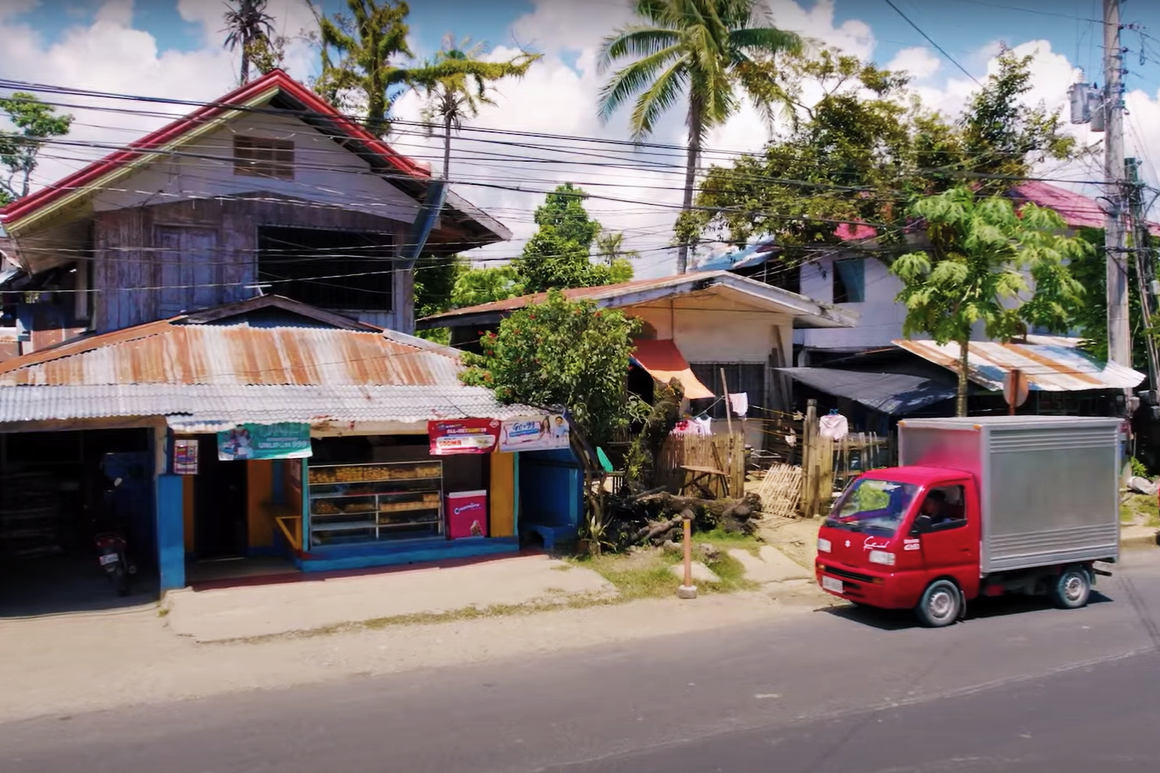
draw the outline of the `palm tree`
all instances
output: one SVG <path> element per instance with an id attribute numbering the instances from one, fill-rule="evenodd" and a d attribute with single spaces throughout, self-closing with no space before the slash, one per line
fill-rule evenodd
<path id="1" fill-rule="evenodd" d="M 442 126 L 444 141 L 443 178 L 449 180 L 449 172 L 452 131 L 461 131 L 464 119 L 477 117 L 480 106 L 496 104 L 489 93 L 493 88 L 491 84 L 508 77 L 522 77 L 542 55 L 522 53 L 510 60 L 501 62 L 487 62 L 479 58 L 484 48 L 483 44 L 472 45 L 469 37 L 457 43 L 450 32 L 444 38 L 442 50 L 436 55 L 434 62 L 425 68 L 434 75 L 428 78 L 421 70 L 414 75 L 427 99 L 422 118 L 427 123 L 429 137 L 437 123 Z M 448 66 L 456 68 L 449 71 Z"/>
<path id="2" fill-rule="evenodd" d="M 660 117 L 683 97 L 687 102 L 688 146 L 682 211 L 687 214 L 692 208 L 695 178 L 703 140 L 709 131 L 727 121 L 738 109 L 737 89 L 744 91 L 771 121 L 773 104 L 784 97 L 771 77 L 771 65 L 777 54 L 800 52 L 803 42 L 799 35 L 761 24 L 765 21 L 757 0 L 636 0 L 635 10 L 641 21 L 620 30 L 603 40 L 599 63 L 602 73 L 619 60 L 635 59 L 614 73 L 601 91 L 598 115 L 605 122 L 632 97 L 637 97 L 630 121 L 633 139 L 639 141 L 652 134 Z M 679 237 L 678 272 L 687 270 L 689 238 Z"/>
<path id="3" fill-rule="evenodd" d="M 268 0 L 233 0 L 233 4 L 227 4 L 228 9 L 224 15 L 226 28 L 221 31 L 228 33 L 224 44 L 228 50 L 241 49 L 241 59 L 239 75 L 239 84 L 246 84 L 249 80 L 252 59 L 256 48 L 266 48 L 270 46 L 274 34 L 273 27 L 273 18 L 266 10 Z"/>

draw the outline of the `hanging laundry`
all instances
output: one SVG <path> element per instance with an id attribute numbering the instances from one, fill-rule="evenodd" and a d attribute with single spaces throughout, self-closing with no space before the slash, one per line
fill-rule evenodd
<path id="1" fill-rule="evenodd" d="M 734 414 L 743 417 L 747 416 L 748 404 L 747 393 L 729 394 L 730 406 Z"/>
<path id="2" fill-rule="evenodd" d="M 846 418 L 840 414 L 836 413 L 830 413 L 820 418 L 819 423 L 819 434 L 823 437 L 829 438 L 836 441 L 840 440 L 848 434 L 848 423 Z"/>
<path id="3" fill-rule="evenodd" d="M 693 419 L 691 423 L 696 426 L 695 434 L 708 436 L 712 434 L 712 421 L 710 417 L 706 416 L 702 416 Z"/>

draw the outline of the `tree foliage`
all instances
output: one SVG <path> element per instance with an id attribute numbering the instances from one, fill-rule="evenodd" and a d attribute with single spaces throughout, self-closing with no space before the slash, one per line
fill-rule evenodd
<path id="1" fill-rule="evenodd" d="M 274 36 L 273 17 L 267 12 L 267 0 L 231 0 L 224 15 L 226 26 L 222 31 L 227 34 L 224 44 L 229 51 L 240 49 L 239 84 L 246 84 L 250 79 L 251 65 L 256 64 L 259 72 L 267 72 L 280 64 L 283 42 Z"/>
<path id="2" fill-rule="evenodd" d="M 517 311 L 502 321 L 498 333 L 487 333 L 482 340 L 482 354 L 464 353 L 467 369 L 463 376 L 464 383 L 490 387 L 501 401 L 536 406 L 565 405 L 589 440 L 596 445 L 606 444 L 631 418 L 626 376 L 628 360 L 634 348 L 631 339 L 638 330 L 639 322 L 616 310 L 602 310 L 590 301 L 569 301 L 561 291 L 550 291 L 544 303 Z"/>
<path id="3" fill-rule="evenodd" d="M 968 179 L 984 185 L 983 193 L 1001 192 L 1042 160 L 1075 157 L 1075 142 L 1063 133 L 1059 115 L 1021 102 L 1029 88 L 1031 59 L 1005 52 L 999 57 L 998 68 L 964 106 L 963 115 L 952 121 L 925 108 L 910 88 L 907 74 L 886 71 L 847 55 L 822 50 L 819 54 L 785 59 L 777 74 L 778 88 L 794 106 L 797 119 L 788 133 L 771 141 L 760 155 L 742 157 L 729 166 L 711 168 L 701 188 L 697 203 L 703 213 L 689 220 L 690 235 L 744 244 L 751 236 L 769 236 L 783 246 L 782 259 L 790 264 L 842 243 L 857 250 L 860 245 L 835 232 L 839 223 L 867 223 L 877 230 L 875 247 L 886 250 L 887 262 L 895 253 L 910 215 L 908 203 L 916 197 L 937 195 Z M 808 104 L 802 94 L 822 93 L 816 101 Z"/>
<path id="4" fill-rule="evenodd" d="M 1093 247 L 1087 255 L 1070 263 L 1071 274 L 1085 289 L 1085 301 L 1076 308 L 1068 328 L 1077 331 L 1082 339 L 1081 348 L 1099 361 L 1108 361 L 1107 279 L 1107 267 L 1104 229 L 1084 228 L 1079 230 L 1079 235 Z M 1128 284 L 1130 325 L 1132 332 L 1132 363 L 1135 368 L 1147 373 L 1148 357 L 1138 282 L 1131 280 Z M 1153 328 L 1160 324 L 1160 319 L 1153 319 Z"/>
<path id="5" fill-rule="evenodd" d="M 429 137 L 437 126 L 441 127 L 444 139 L 444 154 L 443 175 L 445 179 L 449 176 L 452 131 L 461 131 L 464 120 L 477 117 L 481 105 L 496 105 L 489 92 L 493 91 L 495 83 L 508 78 L 522 78 L 528 70 L 542 55 L 523 52 L 508 60 L 495 62 L 482 59 L 483 44 L 471 44 L 470 37 L 458 42 L 451 33 L 444 37 L 442 49 L 426 68 L 436 73 L 441 65 L 456 64 L 457 70 L 420 79 L 418 87 L 425 98 L 423 120 L 427 123 Z"/>
<path id="6" fill-rule="evenodd" d="M 542 292 L 552 288 L 591 287 L 632 279 L 632 265 L 624 258 L 614 258 L 606 263 L 593 263 L 592 249 L 602 231 L 600 223 L 590 217 L 583 203 L 585 192 L 568 182 L 557 187 L 536 210 L 534 219 L 539 228 L 525 245 L 521 255 L 512 263 L 520 278 L 520 285 L 525 293 Z"/>
<path id="7" fill-rule="evenodd" d="M 691 212 L 696 173 L 703 141 L 710 130 L 725 123 L 740 107 L 739 93 L 744 93 L 771 121 L 782 95 L 770 75 L 776 71 L 778 54 L 800 51 L 803 40 L 796 34 L 768 25 L 757 0 L 636 0 L 635 11 L 639 21 L 622 28 L 603 41 L 598 64 L 603 73 L 620 61 L 631 60 L 611 75 L 600 94 L 599 117 L 606 121 L 629 101 L 635 101 L 629 124 L 634 140 L 650 137 L 662 116 L 679 103 L 684 102 L 689 130 L 683 212 Z M 689 244 L 685 234 L 678 230 L 678 271 L 685 271 Z"/>
<path id="8" fill-rule="evenodd" d="M 494 302 L 523 295 L 523 287 L 519 273 L 510 265 L 471 268 L 458 276 L 451 297 L 451 307 L 462 308 Z"/>
<path id="9" fill-rule="evenodd" d="M 966 415 L 968 343 L 976 326 L 981 324 L 988 339 L 1005 341 L 1024 333 L 1028 326 L 1041 326 L 1057 332 L 1066 331 L 1085 290 L 1070 272 L 1069 264 L 1091 254 L 1091 245 L 1080 237 L 1066 236 L 1066 223 L 1055 211 L 1028 203 L 1017 213 L 1011 200 L 1003 196 L 981 196 L 967 186 L 958 186 L 941 194 L 916 200 L 910 213 L 926 222 L 929 249 L 900 256 L 890 269 L 904 284 L 896 300 L 907 308 L 902 333 L 908 337 L 927 333 L 939 344 L 954 342 L 960 346 L 957 411 L 960 416 Z"/>
<path id="10" fill-rule="evenodd" d="M 6 116 L 13 129 L 0 131 L 0 166 L 3 170 L 0 174 L 0 206 L 30 193 L 32 175 L 38 164 L 38 155 L 45 142 L 54 137 L 68 135 L 73 119 L 72 115 L 59 115 L 55 108 L 42 102 L 33 93 L 15 92 L 10 97 L 0 98 L 0 111 Z"/>

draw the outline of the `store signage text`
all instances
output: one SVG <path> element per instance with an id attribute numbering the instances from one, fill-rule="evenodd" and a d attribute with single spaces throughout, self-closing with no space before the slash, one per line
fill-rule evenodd
<path id="1" fill-rule="evenodd" d="M 502 422 L 498 451 L 511 452 L 569 448 L 569 425 L 563 415 L 549 415 L 542 417 L 526 417 L 509 420 Z"/>
<path id="2" fill-rule="evenodd" d="M 253 424 L 240 424 L 231 430 L 217 433 L 218 455 L 221 461 L 291 459 L 310 457 L 312 451 L 309 425 L 296 423 L 280 423 L 267 425 Z"/>
<path id="3" fill-rule="evenodd" d="M 475 454 L 490 453 L 496 450 L 500 433 L 500 421 L 492 419 L 462 419 L 458 420 L 428 422 L 428 432 L 430 444 L 430 455 L 437 456 L 459 454 Z"/>

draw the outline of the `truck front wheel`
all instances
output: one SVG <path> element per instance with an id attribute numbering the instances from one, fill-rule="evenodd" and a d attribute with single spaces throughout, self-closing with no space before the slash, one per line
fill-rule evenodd
<path id="1" fill-rule="evenodd" d="M 928 586 L 915 610 L 917 617 L 923 625 L 933 628 L 942 627 L 952 624 L 959 617 L 963 603 L 962 596 L 957 586 L 949 580 L 936 580 Z"/>
<path id="2" fill-rule="evenodd" d="M 1091 576 L 1084 567 L 1073 566 L 1065 569 L 1055 580 L 1051 586 L 1049 594 L 1053 604 L 1059 609 L 1074 609 L 1083 607 L 1088 603 L 1092 589 Z"/>

